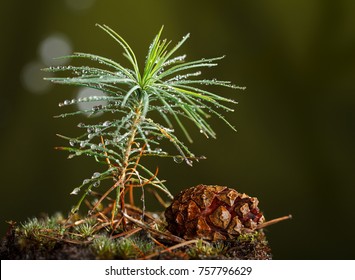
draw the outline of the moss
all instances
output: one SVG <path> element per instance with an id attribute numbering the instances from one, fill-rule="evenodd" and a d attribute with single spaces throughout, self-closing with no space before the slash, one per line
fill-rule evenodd
<path id="1" fill-rule="evenodd" d="M 36 218 L 28 219 L 28 221 L 22 224 L 15 230 L 17 238 L 17 242 L 20 248 L 25 249 L 31 247 L 41 250 L 43 249 L 48 250 L 52 249 L 57 244 L 56 240 L 62 236 L 64 232 L 64 228 L 60 222 L 61 216 L 55 216 L 48 218 L 44 218 L 40 219 Z"/>
<path id="2" fill-rule="evenodd" d="M 76 227 L 75 228 L 76 233 L 82 238 L 88 238 L 92 236 L 94 234 L 95 230 L 95 225 L 96 225 L 94 220 L 92 219 L 88 219 L 88 220 L 81 224 Z M 71 234 L 74 236 L 75 236 L 75 234 Z"/>
<path id="3" fill-rule="evenodd" d="M 118 252 L 118 247 L 115 240 L 109 238 L 109 237 L 102 235 L 100 235 L 94 239 L 92 245 L 90 246 L 94 253 L 97 259 L 113 259 L 117 256 Z"/>
<path id="4" fill-rule="evenodd" d="M 18 225 L 11 224 L 9 229 L 0 246 L 0 259 L 146 259 L 266 259 L 271 259 L 271 253 L 264 234 L 261 230 L 250 234 L 244 234 L 235 239 L 224 241 L 207 242 L 202 240 L 186 243 L 182 242 L 177 249 L 166 250 L 172 246 L 179 245 L 177 242 L 155 235 L 143 229 L 132 226 L 125 232 L 112 231 L 110 224 L 106 227 L 94 219 L 81 219 L 77 217 L 69 223 L 58 214 L 52 217 L 34 218 Z M 160 229 L 164 231 L 164 226 L 160 224 Z"/>
<path id="5" fill-rule="evenodd" d="M 242 234 L 237 237 L 237 241 L 240 242 L 254 242 L 259 239 L 260 239 L 261 235 L 263 234 L 262 231 L 257 231 L 250 233 Z"/>
<path id="6" fill-rule="evenodd" d="M 210 243 L 204 242 L 200 239 L 196 244 L 195 246 L 187 250 L 187 252 L 191 259 L 212 258 L 220 256 L 224 254 L 226 248 L 223 242 L 221 241 L 212 242 Z"/>

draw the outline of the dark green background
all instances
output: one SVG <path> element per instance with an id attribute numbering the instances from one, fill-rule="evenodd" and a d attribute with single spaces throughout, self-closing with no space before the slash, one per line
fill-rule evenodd
<path id="1" fill-rule="evenodd" d="M 218 134 L 218 140 L 206 140 L 197 130 L 192 132 L 195 141 L 191 148 L 196 154 L 204 154 L 208 159 L 191 168 L 168 160 L 153 161 L 152 166 L 160 165 L 160 178 L 166 178 L 173 193 L 198 183 L 226 185 L 258 198 L 267 220 L 292 213 L 294 219 L 268 228 L 267 233 L 275 259 L 355 259 L 354 213 L 355 175 L 355 0 L 334 0 L 206 1 L 112 1 L 97 0 L 90 9 L 79 11 L 69 10 L 64 1 L 15 1 L 1 1 L 0 17 L 1 35 L 0 71 L 1 91 L 0 101 L 1 193 L 0 214 L 1 236 L 6 232 L 5 220 L 23 221 L 42 212 L 68 211 L 77 199 L 69 195 L 70 191 L 95 171 L 95 163 L 87 159 L 66 160 L 66 154 L 52 148 L 64 143 L 54 134 L 77 135 L 76 119 L 52 119 L 53 115 L 64 111 L 57 106 L 59 101 L 73 97 L 78 89 L 56 86 L 41 94 L 34 94 L 26 90 L 21 83 L 20 75 L 25 64 L 38 58 L 38 47 L 41 41 L 53 33 L 64 33 L 72 43 L 74 51 L 92 52 L 122 60 L 122 50 L 94 24 L 104 23 L 112 27 L 128 41 L 142 60 L 151 41 L 161 25 L 165 25 L 164 36 L 176 42 L 186 33 L 191 32 L 191 37 L 181 50 L 181 54 L 187 53 L 189 59 L 227 55 L 218 68 L 205 76 L 229 80 L 247 87 L 246 92 L 220 89 L 220 94 L 239 100 L 235 113 L 228 114 L 227 118 L 239 129 L 236 134 L 217 120 L 211 120 Z"/>

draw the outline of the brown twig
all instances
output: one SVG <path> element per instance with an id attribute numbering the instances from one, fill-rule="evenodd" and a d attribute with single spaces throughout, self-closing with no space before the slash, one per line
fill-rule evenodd
<path id="1" fill-rule="evenodd" d="M 268 221 L 265 222 L 257 226 L 257 229 L 265 228 L 266 227 L 274 224 L 285 220 L 292 219 L 292 215 L 287 215 L 289 216 L 285 216 L 278 218 Z"/>
<path id="2" fill-rule="evenodd" d="M 162 236 L 168 239 L 169 240 L 176 242 L 185 242 L 185 240 L 177 236 L 170 234 L 166 232 L 162 232 L 149 226 L 142 222 L 130 216 L 125 213 L 123 213 L 124 217 L 128 220 L 132 222 L 138 226 L 154 234 L 156 234 L 161 237 Z"/>
<path id="3" fill-rule="evenodd" d="M 117 238 L 125 236 L 123 237 L 127 238 L 136 233 L 142 230 L 142 228 L 135 228 L 133 229 L 132 229 L 128 231 L 123 232 L 115 235 L 111 236 L 112 239 L 116 239 Z"/>

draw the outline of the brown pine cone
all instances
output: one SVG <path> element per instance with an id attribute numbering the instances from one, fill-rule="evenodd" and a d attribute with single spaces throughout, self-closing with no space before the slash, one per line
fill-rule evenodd
<path id="1" fill-rule="evenodd" d="M 248 196 L 248 195 L 239 193 L 235 190 L 222 186 L 215 186 L 199 185 L 183 191 L 175 198 L 170 206 L 166 209 L 165 214 L 166 220 L 168 224 L 167 228 L 172 233 L 186 239 L 190 239 L 201 238 L 207 240 L 220 240 L 233 239 L 241 234 L 253 232 L 265 220 L 263 214 L 259 211 L 257 198 Z"/>

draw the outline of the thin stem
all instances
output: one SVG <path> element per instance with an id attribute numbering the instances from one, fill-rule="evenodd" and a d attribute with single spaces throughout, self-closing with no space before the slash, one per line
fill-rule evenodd
<path id="1" fill-rule="evenodd" d="M 123 160 L 123 167 L 120 176 L 118 186 L 116 190 L 116 210 L 114 214 L 118 214 L 116 213 L 119 205 L 120 206 L 121 212 L 125 214 L 125 205 L 124 200 L 125 190 L 127 172 L 130 160 L 130 156 L 132 149 L 132 147 L 135 142 L 136 135 L 137 133 L 138 127 L 141 121 L 142 110 L 142 106 L 141 103 L 136 107 L 135 112 L 135 117 L 132 124 L 130 136 L 127 142 L 127 143 Z"/>

